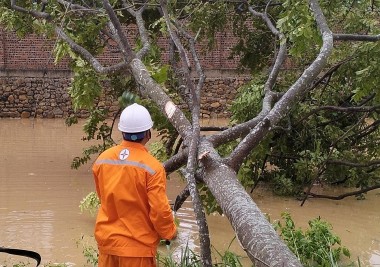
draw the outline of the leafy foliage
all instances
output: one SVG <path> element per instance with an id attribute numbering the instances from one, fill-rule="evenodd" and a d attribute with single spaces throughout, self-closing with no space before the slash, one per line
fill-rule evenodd
<path id="1" fill-rule="evenodd" d="M 379 78 L 375 73 L 379 71 L 374 59 L 379 57 L 379 43 L 337 43 L 333 55 L 330 59 L 330 70 L 326 69 L 327 76 L 313 85 L 313 89 L 292 108 L 289 114 L 251 154 L 238 173 L 244 180 L 251 181 L 253 176 L 256 181 L 268 182 L 276 193 L 283 195 L 294 195 L 301 194 L 305 188 L 316 183 L 334 185 L 343 185 L 363 188 L 380 183 L 378 165 L 366 165 L 366 163 L 379 159 L 379 130 L 378 126 L 379 116 L 379 93 L 377 89 Z M 292 82 L 312 60 L 320 47 L 320 37 L 306 2 L 290 1 L 283 2 L 282 7 L 271 14 L 277 19 L 277 26 L 287 37 L 289 50 L 288 67 L 281 71 L 274 90 L 280 93 L 292 86 Z M 375 18 L 379 16 L 376 2 L 371 6 L 368 2 L 320 1 L 332 28 L 338 32 L 344 29 L 350 32 L 359 32 L 377 34 Z M 264 76 L 255 75 L 251 82 L 241 87 L 231 107 L 233 123 L 236 124 L 247 121 L 255 117 L 261 109 L 262 90 L 265 80 Z M 374 107 L 367 112 L 349 111 L 360 106 Z M 364 10 L 369 10 L 367 19 Z M 349 163 L 355 163 L 355 167 L 350 166 Z M 264 65 L 262 71 L 267 70 Z M 273 168 L 269 171 L 268 166 Z"/>
<path id="2" fill-rule="evenodd" d="M 84 197 L 79 206 L 81 211 L 82 212 L 86 211 L 90 213 L 93 216 L 97 214 L 100 205 L 100 201 L 96 193 L 95 192 L 91 192 L 86 196 Z"/>
<path id="3" fill-rule="evenodd" d="M 95 99 L 100 96 L 102 89 L 100 82 L 99 77 L 92 68 L 89 68 L 87 64 L 81 60 L 77 60 L 76 72 L 74 73 L 74 77 L 70 87 L 68 89 L 70 95 L 72 99 L 73 107 L 76 111 L 77 110 L 85 108 L 90 109 L 93 107 Z"/>
<path id="4" fill-rule="evenodd" d="M 283 222 L 279 221 L 275 223 L 275 227 L 279 232 L 281 236 L 290 248 L 305 266 L 323 266 L 328 267 L 333 266 L 337 266 L 342 256 L 350 257 L 350 253 L 348 249 L 341 245 L 341 239 L 331 231 L 332 227 L 328 222 L 324 221 L 319 218 L 313 219 L 309 221 L 309 228 L 304 231 L 300 229 L 296 229 L 295 224 L 289 213 L 283 213 L 282 216 Z"/>
<path id="5" fill-rule="evenodd" d="M 81 239 L 77 241 L 77 246 L 82 248 L 82 252 L 84 257 L 85 257 L 87 263 L 94 267 L 98 266 L 98 257 L 99 255 L 97 247 L 93 245 L 95 243 L 93 239 L 94 238 L 92 238 L 82 235 Z"/>
<path id="6" fill-rule="evenodd" d="M 90 160 L 92 155 L 101 153 L 101 152 L 115 144 L 111 136 L 112 132 L 112 128 L 104 121 L 107 117 L 108 113 L 107 109 L 102 110 L 96 109 L 90 112 L 90 115 L 87 120 L 83 127 L 83 129 L 86 134 L 82 139 L 84 141 L 93 141 L 91 140 L 101 141 L 101 143 L 91 145 L 83 150 L 81 158 L 78 156 L 73 159 L 71 166 L 72 168 L 77 169 L 82 165 L 86 163 Z M 77 117 L 70 117 L 65 121 L 69 126 L 73 124 L 78 122 Z"/>
<path id="7" fill-rule="evenodd" d="M 261 105 L 263 97 L 263 90 L 264 86 L 263 84 L 264 80 L 264 76 L 258 76 L 257 78 L 239 88 L 238 94 L 234 100 L 232 104 L 230 109 L 232 113 L 231 119 L 233 123 L 245 122 L 256 116 L 261 109 Z"/>
<path id="8" fill-rule="evenodd" d="M 221 214 L 223 213 L 221 208 L 217 202 L 215 198 L 211 192 L 205 184 L 199 184 L 198 186 L 198 190 L 201 200 L 203 204 L 204 209 L 207 214 L 211 214 L 215 212 Z"/>
<path id="9" fill-rule="evenodd" d="M 296 58 L 306 60 L 314 57 L 321 44 L 321 40 L 315 26 L 315 21 L 312 15 L 309 11 L 308 3 L 306 2 L 294 0 L 287 0 L 282 3 L 284 8 L 282 13 L 277 21 L 277 26 L 288 38 L 290 45 L 289 53 Z M 309 51 L 307 55 L 305 55 L 305 51 Z"/>

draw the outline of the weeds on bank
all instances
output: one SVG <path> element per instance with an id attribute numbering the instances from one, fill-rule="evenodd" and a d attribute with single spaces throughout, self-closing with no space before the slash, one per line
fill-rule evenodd
<path id="1" fill-rule="evenodd" d="M 318 266 L 322 267 L 353 266 L 362 266 L 360 259 L 350 264 L 342 264 L 341 256 L 350 257 L 350 253 L 348 249 L 341 245 L 341 239 L 333 233 L 331 224 L 318 218 L 309 221 L 309 228 L 304 231 L 300 228 L 296 229 L 295 223 L 289 213 L 282 213 L 282 221 L 276 221 L 273 225 L 287 245 L 300 260 L 303 265 L 307 267 Z M 172 254 L 166 255 L 158 253 L 157 258 L 157 263 L 158 267 L 201 267 L 200 255 L 198 255 L 187 246 L 181 249 L 180 255 L 176 256 Z M 232 240 L 226 251 L 223 254 L 215 249 L 214 257 L 214 267 L 244 267 L 240 260 L 243 258 L 230 251 L 230 246 L 234 240 Z M 77 245 L 82 248 L 82 252 L 88 264 L 94 267 L 96 267 L 98 262 L 98 252 L 96 247 L 86 237 L 82 236 Z M 30 262 L 26 263 L 21 262 L 16 264 L 8 264 L 2 265 L 0 262 L 0 267 L 25 267 L 36 266 Z M 69 267 L 62 262 L 61 264 L 45 264 L 44 267 Z"/>
<path id="2" fill-rule="evenodd" d="M 89 237 L 82 235 L 80 240 L 77 241 L 77 247 L 81 247 L 82 249 L 82 253 L 85 258 L 87 263 L 94 267 L 98 266 L 98 250 L 96 246 L 92 245 L 93 241 L 90 240 Z"/>
<path id="3" fill-rule="evenodd" d="M 184 267 L 188 266 L 195 267 L 201 267 L 201 265 L 199 257 L 187 246 L 181 252 L 181 254 L 179 260 L 175 260 L 173 256 L 174 255 L 163 255 L 160 253 L 157 254 L 157 261 L 158 267 Z"/>
<path id="4" fill-rule="evenodd" d="M 181 254 L 177 260 L 173 255 L 162 255 L 158 252 L 157 259 L 157 266 L 160 267 L 202 267 L 199 255 L 198 255 L 187 246 L 181 250 Z M 220 261 L 212 265 L 218 267 L 243 267 L 243 266 L 240 260 L 241 257 L 230 251 L 228 246 L 228 249 L 223 254 L 218 251 L 215 252 L 218 256 Z M 232 240 L 230 244 L 231 246 Z"/>

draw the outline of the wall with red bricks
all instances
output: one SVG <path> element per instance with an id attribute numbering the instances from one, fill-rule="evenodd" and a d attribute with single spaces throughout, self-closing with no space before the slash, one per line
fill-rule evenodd
<path id="1" fill-rule="evenodd" d="M 52 53 L 55 41 L 51 40 L 32 34 L 20 39 L 14 32 L 7 32 L 0 29 L 0 35 L 1 39 L 0 48 L 0 71 L 25 70 L 38 70 L 42 71 L 57 70 L 68 70 L 68 59 L 64 60 L 56 64 L 54 62 L 54 56 Z M 204 70 L 236 70 L 238 63 L 238 57 L 229 59 L 231 49 L 237 40 L 232 35 L 232 33 L 219 33 L 216 37 L 216 41 L 215 48 L 210 52 L 205 52 L 205 45 L 198 45 L 199 51 L 204 51 L 199 54 L 200 61 Z M 98 59 L 104 64 L 111 64 L 117 62 L 120 55 L 115 51 L 108 49 Z M 162 50 L 162 58 L 164 62 L 168 62 L 168 49 L 169 45 L 167 39 L 162 38 L 157 41 Z"/>

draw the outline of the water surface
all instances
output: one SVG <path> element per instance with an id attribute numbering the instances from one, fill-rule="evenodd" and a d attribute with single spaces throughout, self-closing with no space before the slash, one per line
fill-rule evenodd
<path id="1" fill-rule="evenodd" d="M 67 128 L 62 119 L 0 119 L 0 246 L 34 250 L 41 254 L 43 264 L 58 262 L 66 263 L 70 266 L 89 266 L 82 254 L 82 244 L 94 245 L 92 240 L 94 220 L 88 213 L 82 214 L 78 206 L 83 197 L 94 190 L 90 163 L 76 171 L 69 168 L 73 157 L 80 155 L 82 148 L 89 145 L 82 141 L 81 124 Z M 297 225 L 304 228 L 309 220 L 319 216 L 333 224 L 333 231 L 342 238 L 342 244 L 350 249 L 354 261 L 359 257 L 363 266 L 380 266 L 380 190 L 370 192 L 365 200 L 359 201 L 352 197 L 339 201 L 320 199 L 309 199 L 302 208 L 297 200 L 277 197 L 265 191 L 258 190 L 253 192 L 253 197 L 260 208 L 274 220 L 279 219 L 281 212 L 286 211 L 290 212 Z M 170 252 L 179 255 L 183 246 L 187 245 L 194 250 L 198 250 L 197 228 L 191 208 L 191 204 L 188 200 L 177 214 L 181 222 L 179 236 L 172 246 Z M 226 250 L 235 236 L 226 217 L 210 215 L 208 219 L 212 244 L 220 252 Z M 171 203 L 182 189 L 185 184 L 176 176 L 172 174 L 168 184 L 168 193 Z M 23 258 L 0 254 L 0 263 L 26 260 Z M 230 248 L 238 254 L 245 255 L 235 240 Z M 162 254 L 167 252 L 165 247 L 159 247 Z M 327 192 L 333 194 L 339 194 L 343 192 Z M 247 258 L 244 263 L 249 266 Z M 115 140 L 119 138 L 116 133 Z"/>

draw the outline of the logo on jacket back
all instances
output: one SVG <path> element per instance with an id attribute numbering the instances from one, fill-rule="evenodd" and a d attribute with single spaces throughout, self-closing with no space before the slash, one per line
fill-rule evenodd
<path id="1" fill-rule="evenodd" d="M 122 160 L 126 160 L 128 157 L 130 153 L 128 149 L 124 149 L 120 152 L 119 157 L 119 159 Z"/>

